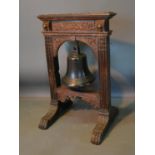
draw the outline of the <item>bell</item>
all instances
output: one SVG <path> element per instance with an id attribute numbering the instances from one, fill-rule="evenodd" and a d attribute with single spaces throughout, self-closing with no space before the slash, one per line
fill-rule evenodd
<path id="1" fill-rule="evenodd" d="M 78 48 L 74 47 L 72 52 L 71 53 L 67 58 L 67 70 L 66 75 L 62 78 L 64 84 L 68 87 L 72 89 L 80 90 L 82 88 L 89 85 L 90 83 L 94 81 L 94 77 L 91 72 L 90 72 L 88 68 L 86 55 L 84 53 L 80 53 L 79 44 L 78 40 L 77 43 L 77 47 Z"/>

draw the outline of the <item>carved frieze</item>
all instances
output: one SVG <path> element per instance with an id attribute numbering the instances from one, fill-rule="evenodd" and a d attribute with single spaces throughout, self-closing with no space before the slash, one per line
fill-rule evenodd
<path id="1" fill-rule="evenodd" d="M 54 56 L 56 56 L 59 49 L 62 44 L 66 41 L 74 41 L 75 40 L 75 36 L 66 36 L 68 37 L 62 36 L 64 37 L 58 36 L 54 36 L 52 40 L 53 44 L 53 50 Z"/>
<path id="2" fill-rule="evenodd" d="M 86 20 L 88 21 L 53 21 L 52 24 L 52 30 L 55 31 L 92 31 L 96 29 L 95 26 L 95 25 L 94 21 L 90 21 Z"/>
<path id="3" fill-rule="evenodd" d="M 84 36 L 80 37 L 76 37 L 76 39 L 86 44 L 90 47 L 91 47 L 91 48 L 96 56 L 97 57 L 98 57 L 98 53 L 97 48 L 98 50 L 97 38 L 95 37 L 91 37 Z"/>

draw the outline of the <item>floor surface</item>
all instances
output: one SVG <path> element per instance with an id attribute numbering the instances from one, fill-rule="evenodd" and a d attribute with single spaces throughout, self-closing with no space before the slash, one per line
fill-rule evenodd
<path id="1" fill-rule="evenodd" d="M 21 97 L 20 100 L 20 155 L 134 155 L 135 150 L 134 135 L 135 124 L 134 111 L 134 99 L 129 98 L 125 99 L 112 99 L 112 104 L 119 108 L 119 114 L 114 121 L 108 131 L 105 138 L 101 144 L 102 145 L 94 145 L 90 143 L 91 134 L 96 122 L 97 116 L 97 111 L 93 110 L 90 106 L 83 103 L 82 102 L 74 104 L 73 108 L 69 111 L 56 122 L 47 130 L 39 130 L 38 125 L 40 119 L 47 111 L 49 107 L 49 98 L 45 98 Z M 52 108 L 56 108 L 53 105 Z"/>

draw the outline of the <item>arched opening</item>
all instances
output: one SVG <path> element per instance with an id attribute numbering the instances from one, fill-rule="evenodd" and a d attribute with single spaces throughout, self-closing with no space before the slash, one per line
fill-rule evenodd
<path id="1" fill-rule="evenodd" d="M 92 74 L 94 75 L 95 79 L 90 86 L 85 89 L 88 91 L 94 91 L 98 90 L 98 64 L 96 56 L 94 52 L 91 47 L 87 45 L 87 44 L 80 41 L 79 40 L 80 52 L 86 54 L 87 59 L 88 67 Z M 67 57 L 76 45 L 76 42 L 74 41 L 66 41 L 61 45 L 60 46 L 57 52 L 58 56 L 59 67 L 59 71 L 61 80 L 62 82 L 62 78 L 65 76 L 67 69 Z"/>

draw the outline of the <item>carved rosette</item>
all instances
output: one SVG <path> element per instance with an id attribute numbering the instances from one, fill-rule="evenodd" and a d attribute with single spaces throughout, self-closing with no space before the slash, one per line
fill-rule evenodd
<path id="1" fill-rule="evenodd" d="M 44 21 L 42 27 L 44 32 L 45 31 L 51 31 L 52 29 L 51 24 L 53 23 L 50 21 Z"/>

